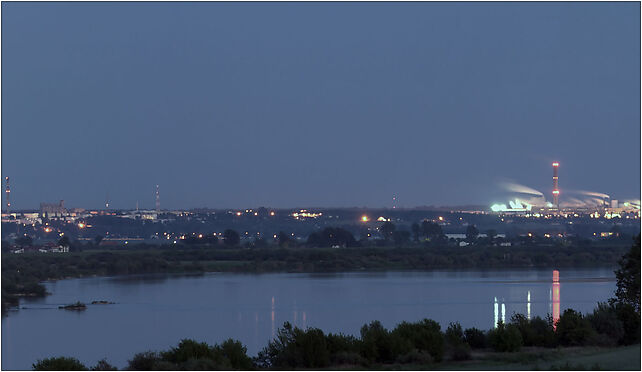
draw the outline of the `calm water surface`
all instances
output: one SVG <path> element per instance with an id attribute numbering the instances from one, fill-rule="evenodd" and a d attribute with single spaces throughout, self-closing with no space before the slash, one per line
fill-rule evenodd
<path id="1" fill-rule="evenodd" d="M 312 274 L 243 274 L 215 273 L 198 276 L 174 276 L 162 275 L 75 279 L 46 283 L 50 297 L 21 301 L 21 310 L 11 311 L 2 318 L 2 369 L 29 369 L 37 359 L 53 356 L 73 356 L 90 365 L 103 358 L 122 368 L 136 352 L 165 349 L 176 345 L 181 338 L 191 338 L 213 344 L 231 337 L 243 341 L 252 356 L 265 346 L 283 322 L 288 321 L 300 327 L 318 327 L 327 332 L 340 332 L 357 335 L 362 324 L 377 319 L 390 329 L 403 320 L 412 321 L 429 318 L 439 321 L 444 329 L 450 321 L 459 321 L 463 327 L 492 328 L 496 319 L 509 319 L 514 312 L 542 316 L 553 312 L 552 289 L 552 270 L 521 270 L 517 271 L 454 271 Z M 592 311 L 598 301 L 604 301 L 611 297 L 615 288 L 615 279 L 612 269 L 589 269 L 585 270 L 561 270 L 560 275 L 560 309 L 572 308 L 585 312 Z M 116 301 L 114 305 L 89 305 L 87 310 L 82 312 L 59 310 L 57 306 L 79 301 L 88 303 L 94 300 Z"/>

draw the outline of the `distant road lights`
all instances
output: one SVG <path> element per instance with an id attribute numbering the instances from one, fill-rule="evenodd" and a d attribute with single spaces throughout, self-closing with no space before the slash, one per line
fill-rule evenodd
<path id="1" fill-rule="evenodd" d="M 86 227 L 85 223 L 80 222 L 79 224 L 78 222 L 78 228 L 83 229 Z"/>
<path id="2" fill-rule="evenodd" d="M 275 212 L 273 211 L 271 211 L 270 214 L 270 216 L 275 216 Z"/>

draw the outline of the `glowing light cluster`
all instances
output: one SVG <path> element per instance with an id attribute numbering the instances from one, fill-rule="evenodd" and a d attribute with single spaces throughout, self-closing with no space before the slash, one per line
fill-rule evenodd
<path id="1" fill-rule="evenodd" d="M 532 205 L 518 199 L 513 200 L 509 201 L 509 207 L 505 204 L 493 204 L 490 209 L 494 212 L 499 212 L 522 211 L 529 211 L 532 209 Z"/>
<path id="2" fill-rule="evenodd" d="M 313 218 L 317 218 L 321 216 L 322 216 L 322 212 L 316 213 L 306 211 L 308 210 L 303 209 L 298 212 L 292 213 L 292 217 L 296 219 Z"/>

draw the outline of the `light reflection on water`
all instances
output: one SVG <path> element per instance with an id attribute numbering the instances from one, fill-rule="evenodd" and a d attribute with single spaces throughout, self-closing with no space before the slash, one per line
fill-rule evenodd
<path id="1" fill-rule="evenodd" d="M 549 293 L 549 310 L 547 315 L 551 314 L 553 321 L 553 326 L 555 329 L 556 324 L 560 317 L 561 294 L 560 290 L 559 273 L 556 269 L 553 272 L 553 279 Z M 496 296 L 494 298 L 494 303 L 493 308 L 494 320 L 493 324 L 496 329 L 499 322 L 499 304 Z M 531 318 L 531 291 L 527 289 L 526 296 L 526 316 L 529 321 Z M 501 305 L 501 322 L 506 323 L 506 315 L 505 304 L 502 298 Z M 520 313 L 519 311 L 515 311 L 516 313 Z"/>
<path id="2" fill-rule="evenodd" d="M 346 273 L 317 275 L 297 274 L 209 274 L 198 276 L 178 276 L 174 275 L 76 279 L 47 283 L 47 290 L 53 294 L 43 299 L 30 299 L 22 303 L 23 309 L 2 318 L 2 369 L 30 369 L 33 362 L 39 358 L 64 355 L 73 356 L 90 365 L 103 358 L 122 368 L 136 352 L 166 349 L 177 344 L 181 338 L 192 338 L 212 344 L 231 338 L 238 339 L 248 347 L 248 354 L 255 355 L 273 337 L 286 320 L 301 328 L 316 327 L 328 332 L 358 335 L 362 324 L 379 319 L 385 327 L 392 328 L 401 321 L 416 321 L 426 318 L 435 319 L 445 329 L 450 322 L 459 321 L 463 328 L 474 327 L 485 330 L 494 326 L 498 320 L 509 321 L 513 313 L 525 313 L 529 316 L 544 316 L 570 307 L 583 312 L 592 311 L 598 301 L 604 301 L 612 296 L 615 286 L 612 269 L 590 269 L 586 270 L 564 270 L 562 279 L 565 289 L 564 303 L 554 302 L 550 270 L 506 271 L 461 271 Z M 113 305 L 92 305 L 84 312 L 59 311 L 56 306 L 79 301 L 89 303 L 93 300 L 109 300 L 117 303 Z"/>

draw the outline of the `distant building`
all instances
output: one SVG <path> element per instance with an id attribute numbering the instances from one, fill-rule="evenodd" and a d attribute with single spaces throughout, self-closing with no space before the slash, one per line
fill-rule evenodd
<path id="1" fill-rule="evenodd" d="M 64 206 L 64 200 L 60 200 L 59 204 L 51 203 L 40 203 L 40 211 L 41 215 L 51 217 L 62 217 L 68 213 Z"/>

